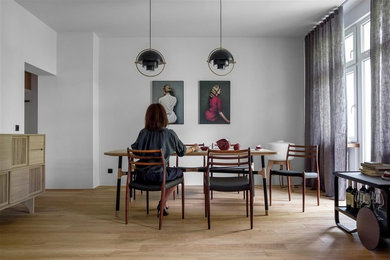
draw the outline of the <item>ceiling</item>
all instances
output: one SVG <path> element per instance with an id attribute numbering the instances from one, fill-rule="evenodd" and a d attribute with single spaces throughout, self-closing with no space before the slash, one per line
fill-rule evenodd
<path id="1" fill-rule="evenodd" d="M 95 32 L 100 37 L 149 37 L 149 1 L 145 0 L 15 0 L 21 5 L 57 32 Z M 306 35 L 313 27 L 317 23 L 336 7 L 342 4 L 346 0 L 222 0 L 223 37 L 300 37 Z M 152 37 L 219 37 L 219 0 L 152 0 Z"/>

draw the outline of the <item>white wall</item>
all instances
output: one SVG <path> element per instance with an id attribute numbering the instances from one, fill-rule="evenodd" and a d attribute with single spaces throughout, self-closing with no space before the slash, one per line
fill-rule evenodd
<path id="1" fill-rule="evenodd" d="M 46 133 L 46 188 L 93 188 L 93 151 L 94 147 L 93 133 L 94 67 L 94 43 L 95 37 L 93 33 L 58 33 L 58 61 L 56 77 L 40 77 L 39 90 L 39 120 L 38 124 L 40 132 Z"/>
<path id="2" fill-rule="evenodd" d="M 1 64 L 0 101 L 0 133 L 15 133 L 15 125 L 20 125 L 20 132 L 23 133 L 24 125 L 24 71 L 26 62 L 42 70 L 52 74 L 56 74 L 56 32 L 39 20 L 34 16 L 12 0 L 1 0 L 1 21 L 0 25 L 2 34 L 1 43 Z"/>
<path id="3" fill-rule="evenodd" d="M 153 38 L 153 47 L 163 53 L 168 63 L 164 72 L 155 78 L 147 78 L 139 74 L 134 65 L 135 56 L 148 45 L 148 38 L 103 38 L 100 47 L 100 80 L 99 84 L 100 98 L 100 144 L 101 150 L 100 185 L 114 185 L 116 177 L 115 170 L 118 158 L 104 156 L 102 152 L 117 149 L 124 149 L 134 141 L 144 124 L 144 113 L 151 100 L 151 80 L 184 80 L 184 125 L 171 125 L 184 143 L 201 142 L 210 144 L 220 138 L 225 137 L 246 147 L 282 139 L 297 143 L 304 143 L 304 108 L 303 39 L 289 38 L 234 38 L 224 39 L 224 46 L 231 51 L 237 62 L 234 72 L 225 77 L 214 76 L 209 70 L 206 61 L 209 52 L 220 43 L 216 38 Z M 231 125 L 198 125 L 198 104 L 199 80 L 231 80 Z M 201 175 L 197 173 L 187 175 L 186 184 L 201 184 Z M 201 165 L 200 158 L 185 158 L 180 162 Z M 114 174 L 107 174 L 107 168 L 114 168 Z M 259 164 L 259 158 L 255 163 Z M 122 164 L 126 167 L 126 161 Z"/>

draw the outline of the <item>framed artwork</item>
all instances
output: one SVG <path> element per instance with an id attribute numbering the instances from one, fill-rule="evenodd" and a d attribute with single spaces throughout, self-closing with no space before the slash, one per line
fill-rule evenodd
<path id="1" fill-rule="evenodd" d="M 199 81 L 199 124 L 230 124 L 230 81 Z"/>
<path id="2" fill-rule="evenodd" d="M 162 104 L 167 112 L 167 115 L 169 124 L 184 124 L 184 81 L 152 81 L 152 103 L 158 103 Z"/>

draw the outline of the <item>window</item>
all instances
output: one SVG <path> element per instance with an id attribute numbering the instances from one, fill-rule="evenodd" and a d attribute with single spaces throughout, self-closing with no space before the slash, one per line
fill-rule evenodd
<path id="1" fill-rule="evenodd" d="M 348 136 L 348 142 L 358 142 L 357 127 L 358 123 L 357 118 L 357 95 L 355 79 L 355 74 L 356 76 L 355 70 L 352 69 L 346 73 L 346 80 L 347 102 L 347 114 Z"/>
<path id="2" fill-rule="evenodd" d="M 354 158 L 348 158 L 350 163 L 354 165 L 353 169 L 359 166 L 362 161 L 370 161 L 371 157 L 371 84 L 370 77 L 371 73 L 370 68 L 370 24 L 369 15 L 368 15 L 345 30 L 345 51 L 346 73 L 347 116 L 348 142 L 355 142 L 360 143 L 361 151 L 359 157 L 353 154 Z"/>
<path id="3" fill-rule="evenodd" d="M 364 144 L 363 155 L 364 161 L 370 161 L 371 155 L 371 72 L 370 59 L 365 59 L 367 60 L 362 61 L 362 99 L 363 97 L 362 104 L 362 120 L 363 124 L 362 131 L 362 143 Z"/>
<path id="4" fill-rule="evenodd" d="M 355 50 L 354 41 L 354 33 L 350 33 L 345 39 L 345 59 L 346 63 L 348 63 L 354 60 L 354 48 Z"/>
<path id="5" fill-rule="evenodd" d="M 370 21 L 368 21 L 361 25 L 361 47 L 362 45 L 361 52 L 363 53 L 370 50 Z"/>

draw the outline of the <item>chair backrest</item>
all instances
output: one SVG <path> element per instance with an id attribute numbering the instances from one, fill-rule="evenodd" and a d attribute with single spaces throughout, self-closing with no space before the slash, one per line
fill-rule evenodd
<path id="1" fill-rule="evenodd" d="M 252 160 L 250 148 L 246 149 L 240 150 L 208 150 L 207 167 L 238 167 L 248 169 L 248 171 L 252 172 Z"/>
<path id="2" fill-rule="evenodd" d="M 316 145 L 295 145 L 289 144 L 288 147 L 286 156 L 287 168 L 289 171 L 290 169 L 290 164 L 287 162 L 290 160 L 296 158 L 311 159 L 311 164 L 312 168 L 314 167 L 315 171 L 318 172 L 318 146 Z"/>
<path id="3" fill-rule="evenodd" d="M 161 166 L 163 170 L 162 181 L 162 183 L 165 183 L 166 175 L 165 171 L 166 171 L 165 161 L 164 158 L 163 154 L 162 149 L 156 150 L 158 149 L 152 150 L 138 150 L 127 148 L 128 162 L 128 168 L 130 173 L 129 177 L 133 174 L 137 166 Z M 129 179 L 127 180 L 132 180 L 132 178 L 127 178 Z"/>
<path id="4" fill-rule="evenodd" d="M 273 142 L 271 142 L 266 145 L 268 149 L 272 150 L 277 152 L 277 154 L 268 156 L 268 160 L 280 161 L 284 161 L 286 158 L 287 151 L 288 149 L 288 145 L 290 144 L 294 145 L 294 143 L 287 142 L 280 140 L 279 141 Z"/>

